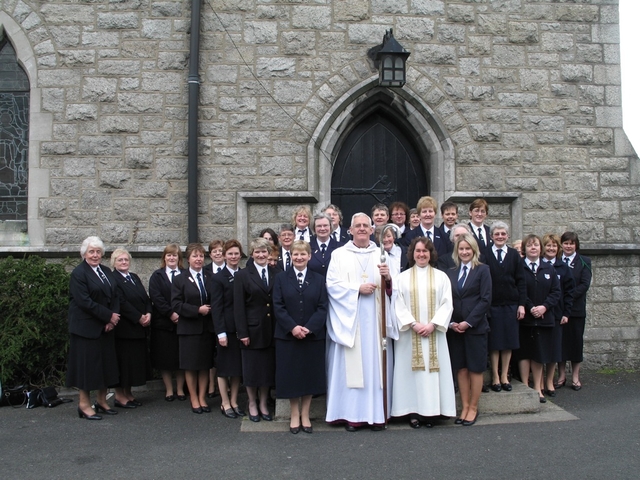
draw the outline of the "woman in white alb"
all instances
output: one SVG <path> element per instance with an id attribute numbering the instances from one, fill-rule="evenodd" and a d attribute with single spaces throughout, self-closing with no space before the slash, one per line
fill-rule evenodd
<path id="1" fill-rule="evenodd" d="M 417 428 L 421 426 L 419 417 L 456 416 L 454 386 L 446 334 L 453 310 L 451 286 L 447 275 L 435 268 L 437 257 L 433 243 L 425 237 L 416 237 L 407 251 L 411 267 L 396 278 L 393 283 L 395 311 L 400 332 L 399 339 L 395 341 L 395 359 L 392 394 L 392 416 L 396 417 L 409 415 L 411 428 Z M 433 426 L 427 417 L 426 427 Z"/>

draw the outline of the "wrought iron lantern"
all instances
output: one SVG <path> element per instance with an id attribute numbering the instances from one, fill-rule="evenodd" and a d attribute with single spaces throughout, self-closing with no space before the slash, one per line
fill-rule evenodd
<path id="1" fill-rule="evenodd" d="M 379 85 L 386 87 L 402 87 L 406 82 L 406 61 L 410 54 L 393 36 L 393 29 L 390 29 L 385 32 L 382 45 L 375 55 L 375 60 L 378 64 L 379 74 Z"/>

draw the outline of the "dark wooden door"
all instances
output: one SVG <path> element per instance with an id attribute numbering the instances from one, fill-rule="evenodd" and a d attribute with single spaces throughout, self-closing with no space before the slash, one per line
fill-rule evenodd
<path id="1" fill-rule="evenodd" d="M 420 197 L 429 194 L 429 184 L 423 165 L 413 144 L 404 132 L 389 118 L 380 113 L 375 113 L 366 118 L 349 134 L 340 151 L 333 170 L 331 195 L 333 203 L 340 207 L 344 215 L 344 226 L 348 227 L 353 214 L 357 212 L 371 213 L 371 207 L 378 202 L 388 206 L 394 201 L 403 201 L 413 208 Z"/>

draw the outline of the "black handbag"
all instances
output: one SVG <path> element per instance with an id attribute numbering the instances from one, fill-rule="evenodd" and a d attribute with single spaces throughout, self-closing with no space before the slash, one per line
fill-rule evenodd
<path id="1" fill-rule="evenodd" d="M 35 389 L 27 393 L 27 404 L 26 408 L 29 409 L 35 408 L 41 405 L 50 408 L 57 406 L 63 403 L 67 403 L 73 401 L 70 399 L 59 398 L 57 390 L 52 386 L 51 386 L 40 389 Z"/>
<path id="2" fill-rule="evenodd" d="M 27 401 L 27 393 L 29 389 L 28 385 L 25 384 L 12 387 L 2 387 L 0 384 L 0 390 L 1 394 L 0 399 L 0 406 L 11 406 L 15 408 L 21 407 L 25 405 Z"/>

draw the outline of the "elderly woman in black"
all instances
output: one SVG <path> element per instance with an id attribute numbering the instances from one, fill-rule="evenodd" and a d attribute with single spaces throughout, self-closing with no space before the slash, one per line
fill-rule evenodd
<path id="1" fill-rule="evenodd" d="M 276 276 L 273 291 L 273 299 L 276 322 L 275 332 L 276 360 L 276 394 L 278 398 L 289 398 L 291 407 L 290 432 L 296 435 L 301 429 L 306 433 L 313 433 L 310 418 L 310 408 L 312 396 L 326 393 L 325 352 L 325 328 L 328 300 L 324 276 L 307 268 L 311 253 L 310 244 L 297 239 L 291 247 L 293 268 Z"/>
<path id="2" fill-rule="evenodd" d="M 134 273 L 130 272 L 131 256 L 127 250 L 118 248 L 111 254 L 111 265 L 114 269 L 113 274 L 117 284 L 120 296 L 120 305 L 121 321 L 115 330 L 116 342 L 116 352 L 118 360 L 119 374 L 119 383 L 115 390 L 115 406 L 122 408 L 135 408 L 143 405 L 133 396 L 131 387 L 144 385 L 151 374 L 151 369 L 147 349 L 147 337 L 151 320 L 152 304 L 140 278 Z"/>
<path id="3" fill-rule="evenodd" d="M 66 387 L 75 387 L 79 389 L 78 416 L 90 420 L 102 420 L 101 416 L 95 414 L 90 401 L 90 390 L 98 390 L 95 406 L 108 414 L 115 414 L 106 401 L 107 388 L 117 383 L 119 378 L 115 346 L 115 335 L 113 331 L 120 321 L 120 305 L 116 282 L 109 268 L 102 266 L 101 261 L 104 251 L 104 244 L 97 236 L 90 236 L 83 241 L 80 251 L 83 261 L 72 271 L 70 279 L 70 300 L 68 317 L 70 338 Z"/>
<path id="4" fill-rule="evenodd" d="M 555 270 L 551 264 L 541 261 L 541 253 L 542 243 L 538 235 L 527 235 L 522 242 L 522 248 L 525 256 L 523 260 L 527 295 L 525 309 L 525 316 L 520 325 L 520 348 L 517 353 L 519 364 L 520 375 L 523 382 L 528 385 L 529 371 L 531 371 L 533 380 L 533 388 L 538 392 L 540 403 L 546 403 L 542 390 L 542 375 L 543 365 L 550 362 L 552 357 L 552 336 L 555 323 L 554 308 L 560 300 L 561 294 L 560 285 Z"/>
<path id="5" fill-rule="evenodd" d="M 457 372 L 458 385 L 462 404 L 462 412 L 454 423 L 469 427 L 476 422 L 478 415 L 478 404 L 483 384 L 483 373 L 486 369 L 487 349 L 487 336 L 489 329 L 487 317 L 491 305 L 492 291 L 491 275 L 489 267 L 479 262 L 480 251 L 475 238 L 469 232 L 459 236 L 455 242 L 452 255 L 457 268 L 447 270 L 452 289 L 453 303 L 453 312 L 447 335 L 452 369 Z"/>
<path id="6" fill-rule="evenodd" d="M 211 412 L 210 408 L 206 402 L 207 387 L 209 380 L 209 370 L 213 365 L 213 350 L 214 346 L 213 331 L 213 324 L 210 314 L 210 301 L 209 294 L 211 275 L 203 269 L 205 256 L 205 249 L 200 243 L 192 243 L 187 246 L 185 254 L 189 267 L 184 273 L 174 278 L 172 289 L 171 303 L 173 311 L 178 313 L 177 333 L 179 337 L 179 358 L 180 368 L 184 370 L 191 400 L 192 412 L 198 414 Z"/>
<path id="7" fill-rule="evenodd" d="M 173 401 L 177 398 L 182 401 L 186 400 L 184 389 L 185 376 L 179 365 L 179 340 L 176 332 L 179 315 L 171 308 L 171 288 L 174 277 L 184 273 L 180 266 L 182 262 L 182 253 L 178 244 L 173 243 L 166 246 L 163 252 L 161 267 L 153 272 L 149 280 L 149 293 L 153 306 L 151 322 L 151 332 L 150 345 L 152 366 L 160 371 L 165 388 L 165 400 L 169 402 Z M 176 384 L 176 395 L 174 391 L 172 381 L 172 374 L 175 370 Z"/>
<path id="8" fill-rule="evenodd" d="M 236 239 L 226 241 L 223 247 L 223 253 L 226 264 L 224 269 L 213 276 L 211 284 L 211 310 L 215 332 L 217 336 L 217 362 L 218 386 L 221 397 L 221 413 L 228 418 L 234 418 L 245 415 L 244 411 L 240 409 L 237 402 L 242 373 L 240 342 L 236 334 L 236 328 L 234 318 L 234 285 L 235 275 L 239 270 L 239 262 L 243 254 L 241 244 Z"/>
<path id="9" fill-rule="evenodd" d="M 275 353 L 273 341 L 274 325 L 272 294 L 275 272 L 273 267 L 268 266 L 270 244 L 265 238 L 258 238 L 251 241 L 250 250 L 253 261 L 235 275 L 234 286 L 234 312 L 237 335 L 241 343 L 243 382 L 246 388 L 249 400 L 249 419 L 257 423 L 261 418 L 266 421 L 272 420 L 268 407 L 269 388 L 275 385 Z"/>

